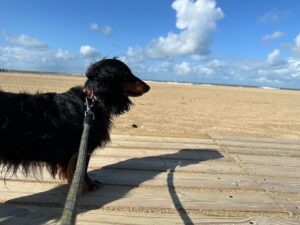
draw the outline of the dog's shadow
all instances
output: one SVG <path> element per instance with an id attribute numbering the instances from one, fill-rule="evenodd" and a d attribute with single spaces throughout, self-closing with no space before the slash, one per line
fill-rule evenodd
<path id="1" fill-rule="evenodd" d="M 131 159 L 119 162 L 90 172 L 93 178 L 100 179 L 105 185 L 97 191 L 83 194 L 80 199 L 77 210 L 78 214 L 94 209 L 99 209 L 104 206 L 125 197 L 132 189 L 153 178 L 162 172 L 168 172 L 167 179 L 168 190 L 174 205 L 180 216 L 184 224 L 193 224 L 182 204 L 174 188 L 174 171 L 176 171 L 176 167 L 183 167 L 209 160 L 218 159 L 223 157 L 217 150 L 211 149 L 182 149 L 176 153 L 163 155 Z M 61 185 L 50 190 L 22 197 L 12 199 L 4 203 L 0 204 L 0 224 L 24 224 L 37 225 L 51 222 L 56 223 L 60 218 L 69 186 L 67 185 Z M 145 170 L 137 170 L 142 167 Z M 120 170 L 122 173 L 119 177 Z M 133 170 L 126 170 L 130 168 Z"/>

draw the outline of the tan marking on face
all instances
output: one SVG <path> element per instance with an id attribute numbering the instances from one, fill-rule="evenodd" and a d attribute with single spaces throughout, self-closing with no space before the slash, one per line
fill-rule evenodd
<path id="1" fill-rule="evenodd" d="M 134 82 L 136 83 L 128 83 L 124 85 L 124 89 L 125 93 L 129 96 L 139 96 L 147 92 L 150 88 L 146 83 L 138 81 Z"/>

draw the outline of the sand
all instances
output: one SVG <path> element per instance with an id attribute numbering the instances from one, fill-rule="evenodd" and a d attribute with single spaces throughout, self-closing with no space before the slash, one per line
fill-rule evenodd
<path id="1" fill-rule="evenodd" d="M 270 90 L 254 88 L 176 84 L 153 82 L 148 82 L 151 87 L 150 92 L 141 97 L 136 98 L 132 98 L 134 105 L 129 112 L 115 119 L 113 134 L 124 134 L 158 136 L 183 137 L 204 138 L 213 135 L 240 136 L 261 137 L 268 138 L 298 140 L 300 139 L 300 91 L 284 90 Z M 62 92 L 75 85 L 81 85 L 85 81 L 85 77 L 71 76 L 41 75 L 30 74 L 0 73 L 0 88 L 6 91 L 17 92 L 21 91 L 36 92 L 36 91 L 43 92 L 49 91 Z"/>

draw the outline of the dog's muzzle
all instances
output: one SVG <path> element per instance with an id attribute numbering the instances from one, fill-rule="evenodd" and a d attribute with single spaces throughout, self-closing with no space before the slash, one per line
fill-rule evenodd
<path id="1" fill-rule="evenodd" d="M 140 80 L 133 83 L 128 83 L 124 85 L 124 90 L 125 94 L 131 97 L 137 97 L 142 95 L 150 90 L 150 86 L 148 85 L 144 82 Z"/>

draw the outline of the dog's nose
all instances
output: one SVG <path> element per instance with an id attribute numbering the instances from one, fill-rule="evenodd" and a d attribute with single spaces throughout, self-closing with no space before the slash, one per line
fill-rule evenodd
<path id="1" fill-rule="evenodd" d="M 150 90 L 150 86 L 145 83 L 144 84 L 144 93 L 148 92 Z"/>

